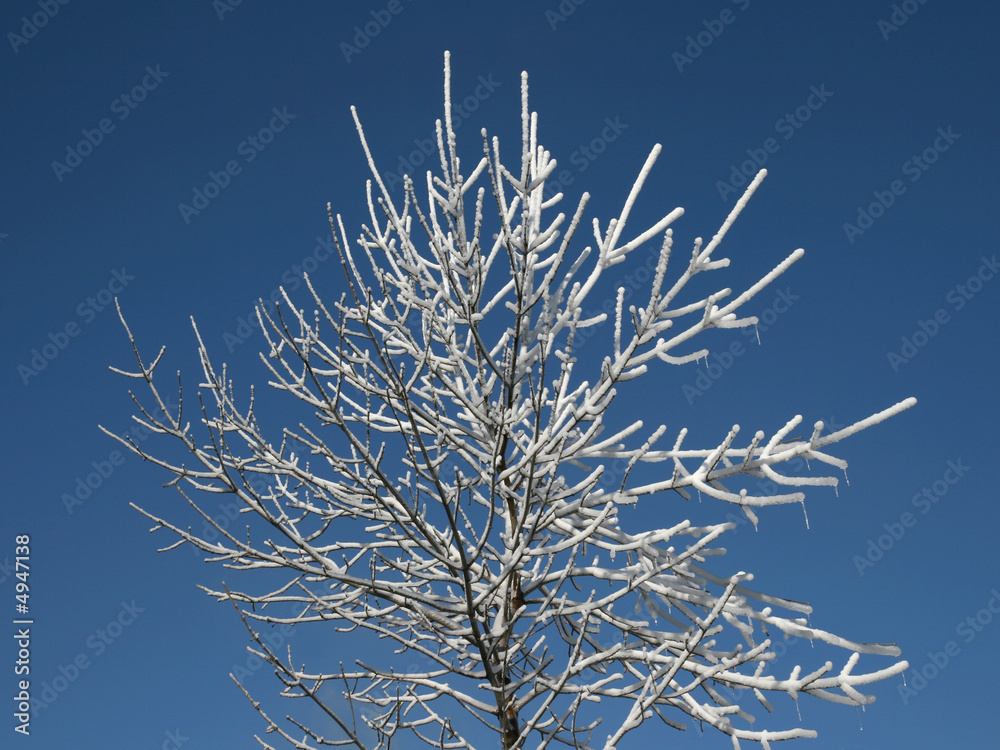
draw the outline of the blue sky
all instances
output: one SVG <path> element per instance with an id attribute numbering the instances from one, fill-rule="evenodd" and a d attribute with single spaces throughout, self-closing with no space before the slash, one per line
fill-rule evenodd
<path id="1" fill-rule="evenodd" d="M 246 685 L 277 716 L 288 711 L 268 670 L 247 668 L 246 635 L 234 613 L 194 588 L 216 585 L 230 572 L 202 563 L 186 549 L 157 555 L 170 540 L 127 506 L 131 501 L 196 524 L 156 469 L 125 455 L 96 428 L 130 429 L 129 383 L 106 369 L 130 364 L 129 344 L 108 300 L 116 293 L 146 353 L 167 345 L 167 365 L 197 383 L 192 316 L 215 354 L 244 385 L 265 380 L 256 359 L 261 333 L 240 340 L 240 319 L 281 283 L 297 287 L 299 268 L 339 295 L 341 271 L 326 255 L 328 200 L 353 232 L 365 219 L 365 163 L 348 109 L 356 104 L 380 166 L 393 173 L 430 135 L 442 110 L 442 51 L 452 50 L 453 94 L 465 103 L 459 137 L 472 158 L 483 125 L 516 151 L 520 71 L 528 70 L 543 143 L 561 161 L 566 195 L 592 192 L 591 217 L 615 214 L 653 143 L 665 146 L 635 216 L 650 222 L 678 204 L 688 211 L 674 227 L 679 242 L 712 235 L 738 196 L 743 175 L 765 165 L 770 175 L 722 246 L 732 287 L 749 284 L 799 246 L 807 255 L 747 309 L 762 318 L 761 343 L 737 330 L 705 337 L 716 352 L 739 352 L 726 367 L 662 367 L 620 397 L 623 409 L 658 409 L 656 420 L 717 442 L 734 423 L 772 433 L 795 414 L 845 425 L 914 395 L 917 407 L 840 445 L 851 485 L 808 496 L 809 530 L 798 506 L 763 512 L 759 531 L 737 528 L 721 565 L 754 571 L 759 589 L 814 603 L 812 624 L 863 641 L 894 641 L 926 679 L 889 680 L 871 687 L 878 700 L 867 712 L 802 700 L 803 723 L 821 732 L 808 748 L 985 747 L 996 740 L 983 712 L 992 709 L 1000 641 L 1000 566 L 996 485 L 1000 286 L 996 264 L 997 210 L 996 7 L 972 2 L 799 3 L 786 1 L 473 3 L 413 1 L 322 4 L 244 2 L 106 3 L 13 0 L 0 11 L 3 193 L 0 209 L 4 418 L 5 510 L 0 541 L 0 597 L 13 612 L 15 536 L 30 534 L 31 683 L 64 687 L 32 721 L 30 738 L 16 734 L 8 701 L 3 747 L 248 747 L 262 723 L 227 675 L 241 665 L 252 673 Z M 729 509 L 668 497 L 641 506 L 652 523 L 720 519 Z M 351 657 L 357 646 L 326 630 L 292 635 L 303 651 Z M 676 747 L 729 747 L 726 737 L 694 731 L 669 737 Z M 2 667 L 4 695 L 17 693 L 10 636 Z"/>

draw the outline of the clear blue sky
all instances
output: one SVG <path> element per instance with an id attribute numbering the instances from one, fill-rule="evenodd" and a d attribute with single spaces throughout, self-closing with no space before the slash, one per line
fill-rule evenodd
<path id="1" fill-rule="evenodd" d="M 918 407 L 839 446 L 852 484 L 810 494 L 808 531 L 798 506 L 764 511 L 760 531 L 739 528 L 722 569 L 755 571 L 761 590 L 814 603 L 813 624 L 859 640 L 898 642 L 912 665 L 933 677 L 903 700 L 898 677 L 872 687 L 879 700 L 865 712 L 802 700 L 803 722 L 822 733 L 808 748 L 987 747 L 997 742 L 991 725 L 1000 638 L 1000 576 L 996 482 L 1000 295 L 997 258 L 997 7 L 974 2 L 830 3 L 749 0 L 683 3 L 433 2 L 302 4 L 263 2 L 104 3 L 11 0 L 0 12 L 2 304 L 4 510 L 0 540 L 0 600 L 13 632 L 15 535 L 30 534 L 31 690 L 64 676 L 55 701 L 32 720 L 29 739 L 13 733 L 16 650 L 9 635 L 1 655 L 4 748 L 249 748 L 262 724 L 226 674 L 245 662 L 247 639 L 235 614 L 195 589 L 234 575 L 185 551 L 154 552 L 171 541 L 127 506 L 131 500 L 196 525 L 158 471 L 130 456 L 113 466 L 114 443 L 95 427 L 129 430 L 129 385 L 106 367 L 130 365 L 130 349 L 107 298 L 116 292 L 145 351 L 169 347 L 163 373 L 181 369 L 192 391 L 199 377 L 189 316 L 243 385 L 265 380 L 256 359 L 261 334 L 233 346 L 241 317 L 302 265 L 337 296 L 342 272 L 325 254 L 328 200 L 353 232 L 364 219 L 365 166 L 348 108 L 357 105 L 380 163 L 390 172 L 430 134 L 442 108 L 442 51 L 453 51 L 454 94 L 470 107 L 458 134 L 472 158 L 483 125 L 517 151 L 520 71 L 528 70 L 542 141 L 565 166 L 567 194 L 593 193 L 592 211 L 607 223 L 654 142 L 665 146 L 636 216 L 651 220 L 679 204 L 688 212 L 674 227 L 679 241 L 712 234 L 735 200 L 743 162 L 763 163 L 771 174 L 723 246 L 733 287 L 750 283 L 798 246 L 807 255 L 747 310 L 771 322 L 758 344 L 738 331 L 708 339 L 721 352 L 734 340 L 746 345 L 708 389 L 698 387 L 698 367 L 656 369 L 642 393 L 625 389 L 621 406 L 657 410 L 655 421 L 715 441 L 734 423 L 772 433 L 794 414 L 844 425 L 914 395 Z M 727 509 L 668 498 L 644 504 L 652 523 L 718 519 Z M 329 630 L 293 636 L 304 651 L 350 659 L 358 647 Z M 259 669 L 246 683 L 273 714 L 288 713 L 273 676 Z M 730 747 L 726 738 L 694 731 L 668 737 L 675 747 Z M 194 201 L 214 175 L 224 187 Z M 939 651 L 949 660 L 941 671 L 927 663 Z M 792 644 L 790 653 L 813 659 L 807 645 Z M 68 510 L 65 496 L 91 494 Z M 795 715 L 778 695 L 779 716 Z"/>

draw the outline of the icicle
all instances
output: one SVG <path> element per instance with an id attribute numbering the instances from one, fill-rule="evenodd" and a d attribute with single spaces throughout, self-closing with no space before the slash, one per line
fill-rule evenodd
<path id="1" fill-rule="evenodd" d="M 804 515 L 806 527 L 807 527 L 807 531 L 809 528 L 809 522 L 808 515 L 806 511 L 804 499 L 801 502 L 802 507 Z"/>

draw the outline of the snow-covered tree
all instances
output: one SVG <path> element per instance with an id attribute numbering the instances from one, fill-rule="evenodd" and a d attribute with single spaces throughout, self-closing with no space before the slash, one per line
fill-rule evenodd
<path id="1" fill-rule="evenodd" d="M 254 701 L 271 731 L 298 748 L 327 746 L 472 748 L 488 727 L 503 748 L 622 747 L 622 737 L 649 720 L 683 730 L 683 715 L 731 736 L 734 745 L 816 736 L 805 727 L 762 729 L 751 725 L 753 702 L 770 711 L 768 694 L 805 695 L 855 706 L 874 700 L 858 688 L 904 671 L 905 660 L 860 671 L 860 654 L 898 657 L 894 645 L 858 643 L 808 625 L 808 605 L 751 590 L 751 574 L 706 563 L 733 522 L 699 526 L 679 518 L 670 528 L 637 528 L 629 506 L 700 494 L 739 508 L 755 526 L 762 506 L 804 502 L 802 487 L 836 486 L 836 477 L 782 473 L 794 458 L 844 470 L 846 463 L 826 452 L 832 445 L 915 404 L 911 398 L 832 433 L 819 421 L 800 438 L 789 438 L 803 418 L 781 419 L 772 433 L 722 428 L 718 445 L 688 446 L 686 434 L 615 413 L 619 385 L 650 375 L 649 369 L 687 365 L 709 355 L 691 341 L 706 329 L 754 326 L 754 316 L 740 317 L 742 307 L 804 254 L 799 248 L 740 294 L 725 288 L 698 299 L 687 290 L 692 278 L 730 265 L 718 255 L 720 243 L 764 177 L 762 170 L 710 240 L 678 252 L 671 226 L 684 212 L 678 207 L 647 228 L 626 232 L 629 217 L 661 149 L 653 147 L 617 217 L 604 224 L 593 218 L 591 244 L 580 248 L 587 193 L 568 217 L 554 209 L 564 196 L 543 197 L 557 163 L 538 141 L 538 116 L 528 110 L 527 77 L 522 78 L 520 160 L 508 169 L 496 141 L 483 132 L 483 158 L 463 172 L 451 118 L 450 71 L 446 54 L 444 120 L 437 122 L 438 174 L 426 174 L 426 202 L 408 177 L 401 198 L 384 184 L 355 111 L 354 118 L 374 181 L 367 182 L 370 220 L 352 246 L 340 215 L 329 219 L 346 278 L 343 294 L 331 301 L 309 280 L 309 310 L 286 295 L 273 312 L 257 308 L 267 344 L 261 358 L 273 387 L 309 417 L 271 434 L 258 422 L 252 389 L 244 395 L 216 365 L 195 326 L 203 371 L 199 429 L 186 422 L 185 401 L 172 410 L 154 375 L 164 351 L 148 362 L 128 330 L 138 369 L 114 371 L 145 382 L 153 399 L 135 419 L 179 442 L 188 462 L 176 462 L 119 436 L 132 451 L 169 471 L 172 484 L 214 529 L 206 536 L 142 510 L 155 523 L 198 551 L 236 571 L 269 570 L 257 592 L 204 589 L 237 607 L 255 642 L 251 649 L 274 669 L 288 697 L 308 697 L 340 726 L 335 739 L 290 718 L 297 729 L 274 720 Z M 396 648 L 349 663 L 302 666 L 292 649 L 274 650 L 255 628 L 262 624 L 327 622 L 340 633 L 370 631 Z M 619 288 L 612 315 L 584 313 L 604 274 L 658 242 L 658 260 L 645 304 L 627 305 Z M 806 638 L 847 650 L 840 663 L 774 667 L 773 636 Z M 190 491 L 235 497 L 247 524 L 219 524 Z M 578 356 L 580 345 L 594 330 L 608 348 L 603 360 Z M 789 489 L 783 494 L 753 495 L 746 487 L 762 477 Z M 334 711 L 326 682 L 347 700 Z M 612 463 L 626 468 L 611 481 L 605 473 Z"/>

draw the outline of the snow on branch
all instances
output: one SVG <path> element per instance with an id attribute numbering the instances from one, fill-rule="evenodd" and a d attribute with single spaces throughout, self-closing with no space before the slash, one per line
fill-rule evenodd
<path id="1" fill-rule="evenodd" d="M 620 383 L 645 376 L 654 360 L 679 366 L 708 354 L 687 344 L 708 329 L 754 325 L 742 306 L 804 255 L 799 248 L 739 294 L 726 287 L 698 299 L 687 291 L 692 278 L 728 267 L 730 259 L 713 256 L 766 173 L 761 171 L 706 246 L 698 237 L 686 261 L 675 254 L 676 207 L 645 228 L 625 230 L 662 147 L 653 147 L 618 215 L 603 226 L 594 218 L 592 247 L 576 242 L 589 196 L 584 194 L 570 216 L 556 211 L 563 196 L 542 197 L 557 162 L 538 140 L 538 116 L 527 108 L 527 76 L 522 77 L 520 163 L 504 165 L 498 140 L 482 132 L 483 155 L 465 173 L 450 116 L 450 63 L 445 55 L 445 119 L 436 123 L 441 172 L 426 175 L 426 201 L 408 176 L 400 196 L 387 189 L 357 112 L 351 109 L 373 179 L 366 184 L 368 218 L 352 245 L 341 216 L 328 216 L 344 274 L 342 291 L 332 296 L 306 277 L 312 299 L 302 308 L 285 293 L 272 312 L 257 308 L 266 343 L 261 357 L 270 390 L 289 400 L 289 423 L 267 435 L 256 417 L 254 390 L 245 400 L 195 328 L 201 362 L 200 433 L 169 409 L 155 377 L 164 352 L 147 364 L 126 325 L 138 369 L 114 371 L 145 383 L 158 409 L 138 409 L 151 431 L 178 440 L 187 461 L 176 462 L 117 435 L 125 447 L 167 471 L 173 486 L 213 532 L 207 536 L 143 510 L 154 524 L 202 553 L 236 571 L 269 570 L 258 592 L 205 588 L 206 593 L 237 606 L 259 657 L 272 666 L 288 697 L 308 698 L 336 721 L 341 735 L 329 741 L 290 718 L 295 730 L 281 727 L 254 701 L 269 730 L 299 749 L 335 745 L 380 749 L 416 741 L 437 748 L 473 748 L 486 729 L 496 732 L 505 750 L 561 744 L 612 749 L 647 720 L 683 730 L 682 715 L 767 748 L 774 741 L 815 735 L 804 727 L 757 731 L 745 706 L 731 704 L 720 691 L 746 689 L 769 711 L 768 692 L 862 705 L 874 700 L 856 688 L 902 672 L 906 661 L 858 672 L 859 654 L 896 658 L 895 646 L 856 642 L 808 625 L 809 605 L 752 590 L 750 573 L 718 574 L 719 541 L 733 523 L 629 530 L 620 509 L 647 495 L 662 501 L 696 492 L 738 506 L 756 523 L 752 508 L 805 500 L 802 488 L 837 485 L 835 476 L 785 474 L 781 466 L 798 457 L 843 470 L 847 463 L 826 452 L 832 445 L 914 405 L 910 398 L 832 434 L 818 421 L 809 439 L 787 438 L 803 419 L 796 415 L 769 436 L 760 428 L 747 439 L 736 424 L 714 446 L 687 447 L 687 429 L 676 431 L 672 448 L 657 446 L 669 428 L 635 422 L 608 435 Z M 352 667 L 329 663 L 314 671 L 271 649 L 254 629 L 259 624 L 327 623 L 342 633 L 369 634 L 396 648 L 383 658 L 369 652 Z M 660 247 L 647 302 L 626 307 L 619 289 L 612 318 L 583 314 L 585 300 L 599 293 L 605 272 L 651 242 Z M 848 652 L 843 662 L 773 670 L 770 632 L 811 639 Z M 606 324 L 610 352 L 599 361 L 579 351 L 583 330 Z M 239 507 L 238 523 L 220 525 L 204 494 L 226 496 Z M 741 484 L 760 477 L 800 491 L 751 496 Z M 602 476 L 612 461 L 627 467 L 617 489 L 602 488 Z M 349 714 L 332 709 L 325 683 L 339 686 Z M 631 481 L 640 463 L 660 478 Z"/>

